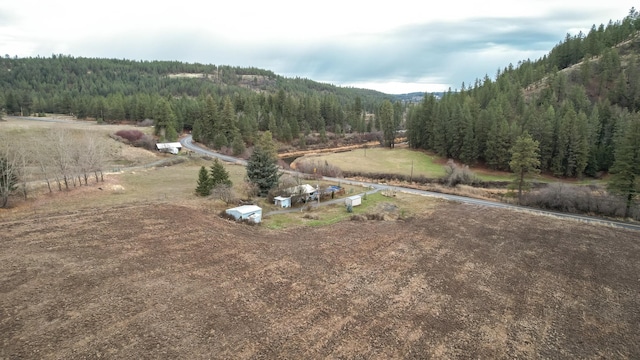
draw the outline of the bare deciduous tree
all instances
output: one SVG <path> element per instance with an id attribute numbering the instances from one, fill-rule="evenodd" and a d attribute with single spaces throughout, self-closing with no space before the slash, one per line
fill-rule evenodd
<path id="1" fill-rule="evenodd" d="M 220 184 L 213 187 L 211 194 L 212 198 L 222 200 L 228 205 L 237 201 L 235 194 L 232 187 L 226 184 Z"/>
<path id="2" fill-rule="evenodd" d="M 24 162 L 21 157 L 23 153 L 16 150 L 16 144 L 7 136 L 0 136 L 0 208 L 3 208 L 7 206 L 9 197 L 15 189 L 20 177 L 20 165 Z"/>
<path id="3" fill-rule="evenodd" d="M 58 182 L 58 189 L 62 191 L 61 180 L 64 182 L 64 186 L 67 191 L 69 188 L 69 181 L 73 179 L 73 171 L 74 163 L 73 156 L 74 154 L 71 147 L 72 141 L 72 137 L 71 132 L 67 129 L 55 129 L 47 134 L 48 145 L 48 149 L 51 156 L 51 162 L 56 172 L 56 178 Z"/>

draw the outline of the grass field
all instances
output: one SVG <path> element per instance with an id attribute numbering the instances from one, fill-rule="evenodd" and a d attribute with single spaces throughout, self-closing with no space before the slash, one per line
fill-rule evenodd
<path id="1" fill-rule="evenodd" d="M 389 219 L 405 218 L 418 214 L 422 214 L 432 208 L 438 200 L 403 194 L 396 194 L 392 198 L 379 193 L 369 194 L 362 198 L 362 204 L 353 208 L 351 213 L 347 212 L 343 202 L 327 205 L 320 208 L 314 208 L 309 211 L 299 211 L 288 213 L 268 216 L 265 220 L 264 225 L 269 228 L 274 229 L 284 229 L 293 227 L 304 226 L 320 227 L 335 224 L 342 221 L 349 220 L 352 216 L 373 214 L 371 215 L 383 215 Z"/>
<path id="2" fill-rule="evenodd" d="M 341 152 L 308 155 L 297 159 L 293 164 L 303 161 L 316 161 L 322 163 L 326 162 L 339 168 L 344 171 L 379 173 L 389 173 L 415 177 L 422 176 L 429 178 L 439 178 L 445 175 L 444 165 L 446 164 L 446 159 L 424 152 L 401 147 L 393 149 L 376 147 L 378 148 L 358 149 Z M 513 177 L 512 173 L 495 171 L 479 168 L 472 168 L 473 172 L 484 181 L 510 181 Z"/>

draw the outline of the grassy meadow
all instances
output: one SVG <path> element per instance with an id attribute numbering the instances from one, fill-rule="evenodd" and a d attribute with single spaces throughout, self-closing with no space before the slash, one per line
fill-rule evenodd
<path id="1" fill-rule="evenodd" d="M 446 159 L 424 152 L 400 147 L 395 149 L 383 148 L 362 148 L 341 152 L 313 154 L 296 159 L 293 164 L 304 161 L 314 161 L 322 163 L 326 162 L 345 171 L 377 173 L 389 173 L 415 177 L 422 176 L 429 178 L 439 178 L 445 175 L 444 165 L 446 165 Z M 481 168 L 472 168 L 473 172 L 481 179 L 487 181 L 510 181 L 514 176 L 508 172 L 499 172 Z"/>

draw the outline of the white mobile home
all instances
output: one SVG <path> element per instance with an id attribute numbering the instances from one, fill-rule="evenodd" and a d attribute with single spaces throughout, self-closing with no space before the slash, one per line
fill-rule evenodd
<path id="1" fill-rule="evenodd" d="M 262 209 L 255 205 L 243 205 L 235 208 L 227 209 L 225 212 L 229 215 L 233 216 L 237 220 L 247 220 L 251 221 L 255 223 L 260 223 L 262 215 Z"/>
<path id="2" fill-rule="evenodd" d="M 361 205 L 361 196 L 359 195 L 355 195 L 353 196 L 347 197 L 345 200 L 345 205 L 347 206 L 351 205 L 352 207 L 356 206 Z"/>
<path id="3" fill-rule="evenodd" d="M 178 154 L 182 146 L 180 142 L 173 142 L 171 143 L 156 143 L 156 148 L 158 151 L 171 153 L 172 154 Z"/>

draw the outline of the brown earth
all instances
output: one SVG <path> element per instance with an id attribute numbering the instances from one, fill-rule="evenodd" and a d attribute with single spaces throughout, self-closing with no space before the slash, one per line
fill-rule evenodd
<path id="1" fill-rule="evenodd" d="M 345 222 L 321 228 L 302 227 L 281 231 L 229 222 L 206 210 L 171 204 L 137 204 L 24 217 L 0 223 L 0 359 L 53 359 L 122 358 L 128 359 L 273 358 L 309 359 L 316 358 L 640 358 L 640 233 L 516 212 L 442 202 L 434 212 L 403 221 Z"/>

